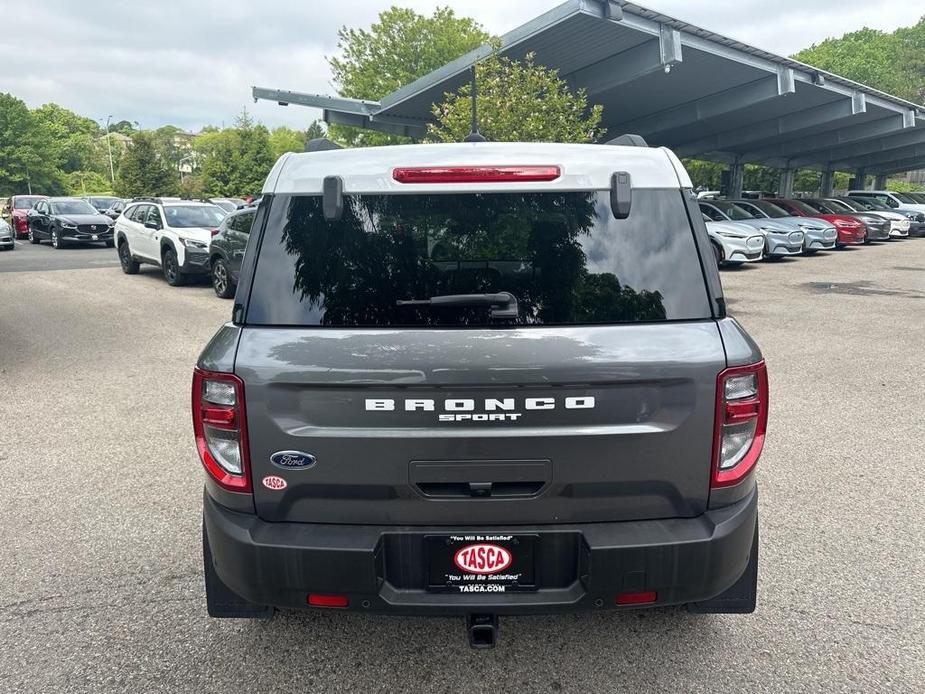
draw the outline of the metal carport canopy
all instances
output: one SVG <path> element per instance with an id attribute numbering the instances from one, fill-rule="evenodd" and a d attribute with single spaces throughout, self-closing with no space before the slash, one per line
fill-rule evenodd
<path id="1" fill-rule="evenodd" d="M 572 88 L 585 88 L 591 104 L 602 104 L 608 137 L 628 132 L 642 134 L 651 145 L 669 146 L 681 156 L 738 164 L 753 162 L 785 169 L 801 168 L 889 173 L 920 166 L 925 145 L 925 107 L 734 40 L 634 4 L 599 0 L 570 0 L 501 37 L 500 53 L 516 60 L 533 51 L 537 63 L 556 69 Z M 352 125 L 422 138 L 431 119 L 431 105 L 467 82 L 470 66 L 490 53 L 492 46 L 483 46 L 375 102 L 253 87 L 253 98 L 322 108 L 326 122 Z"/>

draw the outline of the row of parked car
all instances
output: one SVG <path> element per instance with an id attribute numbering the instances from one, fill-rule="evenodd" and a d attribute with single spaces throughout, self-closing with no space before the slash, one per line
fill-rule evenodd
<path id="1" fill-rule="evenodd" d="M 6 232 L 0 227 L 0 244 L 14 249 L 14 237 L 27 238 L 35 245 L 49 240 L 54 248 L 60 249 L 76 243 L 96 243 L 117 248 L 123 272 L 136 274 L 142 263 L 160 266 L 169 285 L 179 286 L 196 277 L 210 276 L 217 296 L 229 299 L 235 291 L 240 265 L 257 205 L 238 198 L 213 198 L 198 200 L 145 197 L 128 200 L 106 196 L 69 197 L 13 196 L 6 204 L 13 226 L 4 223 Z"/>
<path id="2" fill-rule="evenodd" d="M 702 194 L 698 202 L 711 239 L 717 263 L 721 265 L 733 265 L 794 255 L 810 255 L 823 250 L 925 234 L 925 194 L 854 190 L 840 197 L 788 199 L 768 197 L 753 199 L 720 199 L 712 194 Z"/>
<path id="3" fill-rule="evenodd" d="M 13 236 L 24 235 L 34 244 L 47 240 L 57 249 L 76 242 L 117 246 L 121 267 L 126 274 L 137 274 L 142 263 L 159 266 L 170 286 L 181 286 L 196 277 L 210 276 L 215 293 L 224 299 L 234 296 L 243 257 L 257 205 L 238 198 L 216 198 L 197 200 L 146 197 L 128 200 L 103 196 L 79 198 L 50 198 L 42 196 L 15 196 L 7 203 L 11 212 L 14 231 L 5 233 L 0 226 L 0 246 L 13 247 Z M 839 197 L 788 199 L 769 197 L 742 199 L 721 199 L 714 193 L 701 194 L 698 203 L 707 228 L 718 266 L 730 266 L 797 255 L 811 255 L 821 251 L 914 235 L 925 236 L 925 193 L 856 190 Z"/>

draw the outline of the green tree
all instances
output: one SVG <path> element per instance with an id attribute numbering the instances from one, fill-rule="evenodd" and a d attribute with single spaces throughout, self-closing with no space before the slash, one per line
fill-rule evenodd
<path id="1" fill-rule="evenodd" d="M 121 120 L 115 123 L 111 123 L 109 129 L 110 132 L 117 132 L 127 136 L 131 136 L 137 131 L 138 121 L 132 122 L 125 120 Z"/>
<path id="2" fill-rule="evenodd" d="M 265 179 L 276 160 L 270 141 L 270 133 L 263 125 L 255 124 L 245 110 L 236 120 L 235 127 L 215 132 L 207 132 L 196 139 L 195 148 L 201 154 L 200 177 L 203 190 L 208 196 L 241 196 L 255 193 L 261 189 Z"/>
<path id="3" fill-rule="evenodd" d="M 35 193 L 57 194 L 63 191 L 63 179 L 57 165 L 57 157 L 45 130 L 22 101 L 6 93 L 0 93 L 0 196 L 24 193 L 30 189 Z"/>
<path id="4" fill-rule="evenodd" d="M 603 109 L 599 104 L 588 108 L 586 91 L 582 89 L 573 92 L 555 70 L 536 65 L 533 53 L 527 54 L 523 62 L 500 57 L 496 53 L 477 64 L 476 71 L 478 94 L 478 118 L 480 131 L 487 139 L 500 141 L 594 142 L 605 133 L 600 125 Z M 431 107 L 436 123 L 428 126 L 428 138 L 435 141 L 461 142 L 471 130 L 471 84 L 465 84 L 456 93 L 446 94 L 443 102 Z"/>
<path id="5" fill-rule="evenodd" d="M 132 135 L 132 144 L 123 156 L 120 165 L 115 184 L 117 194 L 126 197 L 147 195 L 160 196 L 176 195 L 180 184 L 178 170 L 159 151 L 157 138 L 153 132 L 141 131 Z"/>
<path id="6" fill-rule="evenodd" d="M 338 33 L 338 47 L 342 55 L 328 59 L 340 96 L 358 99 L 377 100 L 389 93 L 429 73 L 485 43 L 490 37 L 475 20 L 456 16 L 450 8 L 439 8 L 429 17 L 417 14 L 412 9 L 393 7 L 379 14 L 378 21 L 368 29 L 350 29 L 343 27 Z M 405 138 L 339 125 L 331 125 L 330 132 L 333 139 L 351 146 L 368 146 L 408 142 Z"/>
<path id="7" fill-rule="evenodd" d="M 68 195 L 80 196 L 83 195 L 109 193 L 112 192 L 113 185 L 109 178 L 108 174 L 103 174 L 97 171 L 79 170 L 64 174 L 65 192 Z"/>
<path id="8" fill-rule="evenodd" d="M 287 152 L 303 152 L 306 141 L 305 134 L 290 128 L 281 126 L 274 129 L 270 134 L 270 143 L 274 158 L 277 159 L 283 154 Z"/>
<path id="9" fill-rule="evenodd" d="M 97 123 L 91 119 L 79 115 L 54 103 L 50 103 L 33 110 L 32 115 L 48 142 L 54 157 L 56 166 L 66 173 L 83 170 L 93 170 L 104 173 L 104 163 L 97 141 L 100 136 L 100 129 Z"/>
<path id="10" fill-rule="evenodd" d="M 314 120 L 305 131 L 305 141 L 306 143 L 313 139 L 315 139 L 327 137 L 327 132 L 322 122 L 318 120 Z"/>
<path id="11" fill-rule="evenodd" d="M 684 159 L 683 163 L 692 181 L 693 186 L 697 190 L 719 190 L 721 185 L 722 172 L 727 166 L 720 163 L 694 159 Z"/>
<path id="12" fill-rule="evenodd" d="M 925 99 L 925 17 L 914 26 L 901 28 L 892 33 L 866 28 L 845 35 L 840 38 L 831 38 L 801 51 L 793 57 L 797 60 L 903 98 L 920 103 Z"/>

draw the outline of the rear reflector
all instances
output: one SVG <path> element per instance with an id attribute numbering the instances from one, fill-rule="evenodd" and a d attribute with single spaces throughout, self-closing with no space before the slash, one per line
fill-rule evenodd
<path id="1" fill-rule="evenodd" d="M 755 466 L 761 454 L 766 431 L 768 411 L 768 383 L 766 366 L 763 361 L 751 365 L 726 369 L 717 376 L 717 396 L 714 439 L 714 460 L 711 486 L 715 488 L 734 485 L 743 480 Z"/>
<path id="2" fill-rule="evenodd" d="M 529 182 L 544 182 L 556 180 L 561 174 L 559 166 L 452 166 L 448 167 L 402 167 L 393 169 L 393 179 L 401 183 L 411 184 L 472 183 Z"/>
<path id="3" fill-rule="evenodd" d="M 307 601 L 309 605 L 318 607 L 345 608 L 349 606 L 349 600 L 347 596 L 341 595 L 308 594 Z"/>
<path id="4" fill-rule="evenodd" d="M 644 592 L 626 592 L 618 594 L 616 598 L 616 605 L 629 605 L 654 603 L 657 599 L 657 592 L 653 591 L 646 591 Z"/>

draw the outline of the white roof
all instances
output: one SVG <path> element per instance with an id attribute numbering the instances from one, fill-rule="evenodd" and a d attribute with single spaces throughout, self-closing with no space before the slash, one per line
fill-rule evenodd
<path id="1" fill-rule="evenodd" d="M 453 192 L 553 190 L 602 190 L 610 188 L 612 174 L 617 171 L 630 172 L 633 188 L 691 188 L 691 181 L 677 158 L 669 149 L 602 145 L 542 143 L 500 143 L 485 142 L 390 146 L 285 154 L 278 160 L 264 184 L 263 193 L 321 194 L 323 179 L 328 176 L 342 177 L 345 193 L 378 193 Z M 392 171 L 395 167 L 416 166 L 450 166 L 455 165 L 559 165 L 562 175 L 553 182 L 526 183 L 522 182 L 465 184 L 404 184 L 393 180 Z"/>

